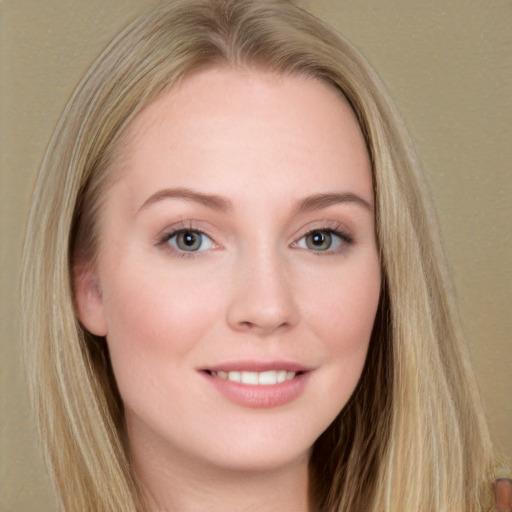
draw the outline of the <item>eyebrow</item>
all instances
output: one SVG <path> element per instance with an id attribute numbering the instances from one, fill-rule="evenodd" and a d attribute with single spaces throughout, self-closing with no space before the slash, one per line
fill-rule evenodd
<path id="1" fill-rule="evenodd" d="M 351 193 L 320 193 L 308 197 L 302 200 L 298 205 L 296 209 L 296 214 L 322 209 L 336 204 L 351 203 L 358 205 L 369 211 L 371 213 L 373 213 L 373 208 L 372 204 L 357 194 Z"/>
<path id="2" fill-rule="evenodd" d="M 166 199 L 178 199 L 195 202 L 208 208 L 223 212 L 227 212 L 233 209 L 233 205 L 230 200 L 221 196 L 199 192 L 188 188 L 177 188 L 171 189 L 167 188 L 159 191 L 149 197 L 142 205 L 139 209 L 139 212 L 149 206 Z M 351 193 L 319 193 L 305 198 L 299 202 L 294 212 L 295 214 L 299 214 L 326 208 L 335 204 L 352 203 L 360 206 L 372 213 L 373 213 L 373 205 L 357 194 Z"/>
<path id="3" fill-rule="evenodd" d="M 208 208 L 225 212 L 232 209 L 232 203 L 227 199 L 217 195 L 208 194 L 185 188 L 176 188 L 174 189 L 164 189 L 157 192 L 148 198 L 139 209 L 139 212 L 149 206 L 160 201 L 167 199 L 178 199 L 195 202 Z"/>

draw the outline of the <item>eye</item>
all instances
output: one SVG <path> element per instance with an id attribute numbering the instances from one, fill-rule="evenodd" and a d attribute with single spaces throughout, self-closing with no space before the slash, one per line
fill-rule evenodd
<path id="1" fill-rule="evenodd" d="M 175 249 L 184 252 L 197 252 L 209 249 L 214 245 L 212 239 L 200 231 L 187 229 L 181 229 L 167 236 L 167 243 Z"/>
<path id="2" fill-rule="evenodd" d="M 346 234 L 328 229 L 316 229 L 311 231 L 301 238 L 295 245 L 297 247 L 318 252 L 335 251 L 341 247 L 343 243 L 352 243 L 352 239 Z"/>

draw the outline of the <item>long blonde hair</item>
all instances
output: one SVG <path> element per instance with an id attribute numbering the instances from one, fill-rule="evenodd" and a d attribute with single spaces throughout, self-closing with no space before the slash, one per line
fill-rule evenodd
<path id="1" fill-rule="evenodd" d="M 73 263 L 77 253 L 93 261 L 96 249 L 96 226 L 115 148 L 127 126 L 141 109 L 193 70 L 206 66 L 260 67 L 283 74 L 299 74 L 322 79 L 339 89 L 352 106 L 361 126 L 372 161 L 377 233 L 383 276 L 381 299 L 366 364 L 359 385 L 344 410 L 314 445 L 310 464 L 311 493 L 318 510 L 391 512 L 404 511 L 479 511 L 489 507 L 489 486 L 496 464 L 460 324 L 430 200 L 408 137 L 377 75 L 353 47 L 319 20 L 285 0 L 174 0 L 137 19 L 104 50 L 77 87 L 59 121 L 38 175 L 26 234 L 22 282 L 24 338 L 31 395 L 49 467 L 63 511 L 145 511 L 142 494 L 125 452 L 122 403 L 113 376 L 105 341 L 84 331 L 77 318 L 73 295 Z"/>

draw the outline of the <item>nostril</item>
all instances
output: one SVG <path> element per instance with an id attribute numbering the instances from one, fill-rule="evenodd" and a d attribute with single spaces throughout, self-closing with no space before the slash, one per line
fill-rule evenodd
<path id="1" fill-rule="evenodd" d="M 252 332 L 260 334 L 266 334 L 281 330 L 290 326 L 290 323 L 286 322 L 266 322 L 268 323 L 262 322 L 240 321 L 236 325 L 235 329 L 240 331 L 247 332 Z"/>
<path id="2" fill-rule="evenodd" d="M 226 313 L 226 321 L 232 329 L 242 332 L 264 335 L 292 327 L 299 321 L 299 309 L 296 302 L 297 298 L 294 293 L 294 289 L 289 280 L 288 275 L 281 267 L 279 261 L 274 261 L 275 254 L 264 254 L 256 253 L 257 258 L 242 261 L 243 267 L 239 271 L 237 285 L 232 288 L 232 292 Z"/>

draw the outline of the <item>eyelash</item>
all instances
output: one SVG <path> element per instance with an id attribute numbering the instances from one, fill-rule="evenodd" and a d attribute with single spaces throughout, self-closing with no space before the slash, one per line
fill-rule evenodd
<path id="1" fill-rule="evenodd" d="M 337 254 L 341 252 L 349 246 L 353 244 L 353 238 L 347 233 L 339 227 L 317 227 L 311 229 L 299 238 L 298 241 L 291 245 L 295 247 L 308 249 L 316 256 Z M 299 247 L 300 242 L 307 239 L 307 237 L 317 233 L 319 234 L 328 235 L 332 238 L 333 236 L 339 239 L 337 244 L 342 247 L 329 248 L 322 250 L 315 250 L 309 247 Z"/>
<path id="2" fill-rule="evenodd" d="M 351 236 L 344 225 L 336 221 L 324 221 L 317 224 L 314 223 L 310 224 L 311 228 L 306 231 L 303 235 L 290 245 L 293 247 L 308 250 L 308 252 L 316 256 L 330 256 L 343 254 L 353 245 L 354 241 L 353 237 Z M 307 237 L 312 235 L 318 233 L 338 238 L 337 247 L 320 250 L 315 250 L 301 244 L 307 244 Z"/>
<path id="3" fill-rule="evenodd" d="M 327 225 L 323 225 L 311 229 L 304 233 L 301 237 L 291 244 L 291 247 L 308 250 L 316 256 L 338 254 L 354 243 L 353 238 L 337 223 Z M 186 223 L 163 233 L 157 240 L 157 245 L 164 247 L 167 250 L 172 252 L 174 256 L 182 258 L 193 258 L 198 256 L 207 249 L 192 251 L 186 251 L 170 246 L 169 241 L 181 233 L 187 232 L 206 237 L 215 246 L 215 241 L 203 231 L 193 226 L 192 223 Z M 324 250 L 315 250 L 308 247 L 300 247 L 299 242 L 316 233 L 326 234 L 332 237 L 333 236 L 339 239 L 338 244 L 342 246 L 334 249 L 328 248 Z"/>
<path id="4" fill-rule="evenodd" d="M 214 245 L 213 239 L 210 237 L 203 231 L 194 227 L 192 223 L 188 222 L 164 232 L 157 240 L 157 245 L 162 247 L 166 250 L 172 252 L 173 256 L 181 258 L 193 258 L 198 256 L 202 251 L 184 251 L 173 247 L 169 244 L 170 240 L 181 233 L 185 233 L 187 232 L 197 234 L 208 238 Z"/>

